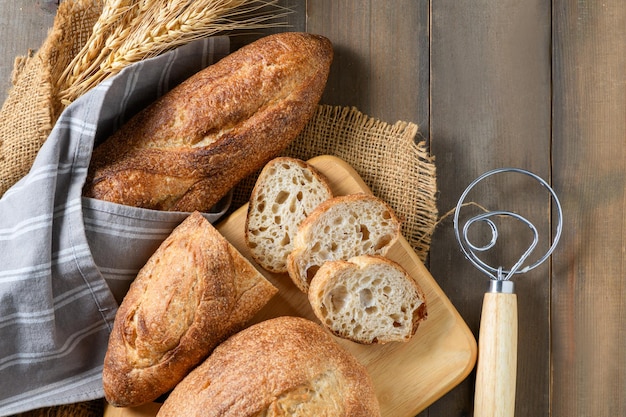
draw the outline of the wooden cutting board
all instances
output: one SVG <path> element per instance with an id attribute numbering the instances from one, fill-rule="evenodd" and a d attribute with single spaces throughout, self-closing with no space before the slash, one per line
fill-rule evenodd
<path id="1" fill-rule="evenodd" d="M 475 338 L 456 310 L 406 240 L 402 238 L 391 249 L 387 256 L 403 266 L 425 291 L 429 317 L 421 324 L 412 340 L 406 343 L 391 343 L 383 345 L 362 345 L 336 338 L 338 342 L 357 357 L 368 369 L 373 379 L 381 407 L 382 415 L 386 417 L 412 417 L 419 413 L 463 380 L 475 366 L 477 348 Z M 301 316 L 317 322 L 305 295 L 297 289 L 288 276 L 267 272 L 251 260 L 244 238 L 244 228 L 247 210 L 247 205 L 240 208 L 217 226 L 218 230 L 278 288 L 279 292 L 255 318 L 254 323 L 273 317 L 286 315 Z M 333 156 L 319 156 L 309 161 L 328 178 L 335 195 L 342 195 L 360 192 L 371 192 L 353 168 L 343 161 Z M 106 406 L 105 417 L 155 416 L 160 405 L 152 403 L 141 407 L 122 409 Z"/>

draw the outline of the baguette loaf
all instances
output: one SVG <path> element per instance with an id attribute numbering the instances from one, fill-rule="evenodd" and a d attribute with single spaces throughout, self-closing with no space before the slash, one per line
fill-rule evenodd
<path id="1" fill-rule="evenodd" d="M 418 284 L 399 264 L 380 256 L 363 255 L 352 258 L 347 261 L 340 260 L 325 262 L 311 281 L 308 297 L 315 314 L 326 327 L 336 335 L 362 344 L 385 343 L 394 341 L 403 342 L 410 340 L 417 330 L 420 322 L 426 319 L 427 311 L 424 293 Z"/>
<path id="2" fill-rule="evenodd" d="M 94 150 L 83 194 L 88 197 L 150 209 L 184 211 L 207 211 L 242 179 L 260 168 L 290 143 L 313 115 L 326 83 L 333 54 L 331 43 L 326 38 L 311 34 L 290 32 L 267 36 L 240 49 L 191 77 L 135 116 Z"/>
<path id="3" fill-rule="evenodd" d="M 287 272 L 286 260 L 293 247 L 293 242 L 299 225 L 319 204 L 332 197 L 332 192 L 325 178 L 311 165 L 298 159 L 286 157 L 279 157 L 269 162 L 261 171 L 251 195 L 247 213 L 245 229 L 245 239 L 255 261 L 268 271 L 279 273 Z"/>
<path id="4" fill-rule="evenodd" d="M 320 416 L 349 417 L 380 416 L 379 404 L 374 391 L 371 379 L 365 367 L 333 340 L 331 336 L 318 325 L 306 319 L 293 317 L 278 317 L 254 325 L 233 336 L 216 348 L 208 359 L 186 377 L 170 394 L 159 411 L 156 417 L 207 417 L 211 416 L 230 417 L 286 416 L 299 417 Z"/>
<path id="5" fill-rule="evenodd" d="M 307 294 L 310 281 L 324 262 L 332 260 L 345 260 L 360 255 L 385 255 L 389 249 L 401 235 L 400 222 L 390 207 L 382 200 L 369 194 L 359 193 L 330 199 L 323 202 L 301 223 L 295 238 L 292 252 L 288 255 L 287 266 L 289 275 L 298 288 Z"/>
<path id="6" fill-rule="evenodd" d="M 200 213 L 194 212 L 171 233 L 139 272 L 117 312 L 104 363 L 103 382 L 106 400 L 114 406 L 136 406 L 153 400 L 172 389 L 188 372 L 205 358 L 215 346 L 242 327 L 278 291 L 245 258 L 236 251 Z"/>

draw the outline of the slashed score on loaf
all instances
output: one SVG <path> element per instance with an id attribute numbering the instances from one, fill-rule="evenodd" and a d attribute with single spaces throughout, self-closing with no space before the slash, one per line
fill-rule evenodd
<path id="1" fill-rule="evenodd" d="M 199 212 L 194 212 L 181 223 L 160 246 L 139 272 L 117 311 L 104 362 L 103 385 L 107 401 L 114 406 L 135 406 L 152 401 L 173 388 L 187 373 L 208 356 L 212 349 L 229 336 L 238 331 L 278 292 Z"/>
<path id="2" fill-rule="evenodd" d="M 215 349 L 208 359 L 191 372 L 170 394 L 158 412 L 157 417 L 176 417 L 180 416 L 199 417 L 238 417 L 281 416 L 304 417 L 316 416 L 339 417 L 380 417 L 380 409 L 371 378 L 366 369 L 353 355 L 336 343 L 332 337 L 317 324 L 304 318 L 284 316 L 267 320 L 254 325 L 234 335 Z"/>
<path id="3" fill-rule="evenodd" d="M 83 192 L 85 196 L 127 205 L 159 210 L 192 211 L 207 211 L 241 180 L 259 169 L 268 161 L 279 154 L 300 132 L 313 115 L 326 84 L 333 56 L 332 44 L 326 37 L 305 33 L 285 32 L 264 37 L 241 48 L 186 80 L 132 118 L 110 137 L 95 148 Z"/>
<path id="4" fill-rule="evenodd" d="M 292 157 L 278 157 L 269 162 L 263 169 L 258 177 L 250 197 L 245 226 L 245 238 L 253 259 L 268 271 L 279 273 L 287 272 L 287 258 L 293 247 L 293 243 L 300 224 L 318 205 L 332 197 L 332 192 L 326 178 L 315 168 L 307 162 Z"/>
<path id="5" fill-rule="evenodd" d="M 314 312 L 323 325 L 336 335 L 363 344 L 395 342 L 406 342 L 415 334 L 419 325 L 427 316 L 425 296 L 421 288 L 403 267 L 387 258 L 371 255 L 362 255 L 350 259 L 325 262 L 312 279 L 308 293 L 308 297 Z"/>

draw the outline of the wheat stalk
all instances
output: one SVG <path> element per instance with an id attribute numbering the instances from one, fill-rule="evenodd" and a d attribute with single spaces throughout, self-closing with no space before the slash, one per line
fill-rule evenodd
<path id="1" fill-rule="evenodd" d="M 276 0 L 111 0 L 105 3 L 102 14 L 94 26 L 91 36 L 60 77 L 58 89 L 62 103 L 67 105 L 105 79 L 116 74 L 128 65 L 153 56 L 200 38 L 230 31 L 260 29 L 284 25 L 277 19 L 284 16 L 290 11 L 279 6 Z"/>
<path id="2" fill-rule="evenodd" d="M 92 30 L 92 34 L 83 47 L 76 55 L 68 65 L 60 76 L 57 82 L 60 89 L 68 86 L 75 82 L 82 74 L 95 72 L 99 66 L 98 61 L 99 56 L 103 53 L 103 49 L 106 41 L 118 26 L 123 25 L 134 8 L 132 0 L 114 0 L 112 1 L 104 1 L 102 11 Z"/>

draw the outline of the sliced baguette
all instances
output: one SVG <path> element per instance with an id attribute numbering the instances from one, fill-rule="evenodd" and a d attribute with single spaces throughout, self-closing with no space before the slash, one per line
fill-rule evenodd
<path id="1" fill-rule="evenodd" d="M 375 255 L 384 255 L 400 236 L 400 222 L 390 207 L 381 199 L 364 193 L 335 197 L 320 204 L 300 225 L 294 241 L 294 248 L 288 257 L 287 266 L 289 275 L 298 288 L 307 293 L 311 279 L 324 262 L 332 260 L 346 260 L 355 256 L 368 254 Z"/>
<path id="2" fill-rule="evenodd" d="M 326 178 L 316 169 L 305 161 L 288 157 L 278 157 L 269 162 L 261 171 L 251 195 L 245 226 L 245 238 L 253 259 L 268 271 L 279 273 L 287 272 L 286 258 L 293 248 L 293 242 L 299 225 L 318 205 L 332 197 L 332 192 Z"/>
<path id="3" fill-rule="evenodd" d="M 358 343 L 367 344 L 394 342 L 405 342 L 411 339 L 417 330 L 420 322 L 426 319 L 427 313 L 425 296 L 422 290 L 412 277 L 398 264 L 384 257 L 364 255 L 352 258 L 347 261 L 331 261 L 324 263 L 311 281 L 308 297 L 314 312 L 323 325 L 336 335 Z"/>

